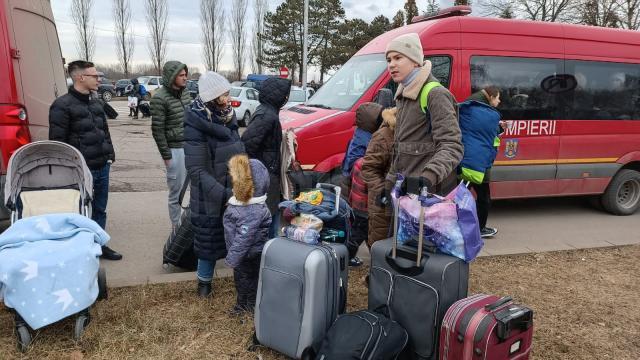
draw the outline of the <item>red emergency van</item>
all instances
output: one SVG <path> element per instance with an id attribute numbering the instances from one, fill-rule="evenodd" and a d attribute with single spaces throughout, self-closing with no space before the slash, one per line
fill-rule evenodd
<path id="1" fill-rule="evenodd" d="M 510 126 L 503 137 L 491 177 L 492 196 L 497 199 L 579 195 L 599 195 L 598 202 L 611 213 L 622 215 L 633 214 L 640 206 L 640 32 L 623 30 L 555 23 L 485 18 L 465 16 L 471 10 L 463 6 L 443 10 L 437 18 L 415 18 L 412 24 L 388 32 L 377 37 L 360 50 L 331 77 L 306 104 L 281 112 L 283 128 L 294 128 L 299 142 L 297 157 L 305 169 L 327 174 L 336 174 L 355 126 L 355 109 L 364 102 L 373 101 L 381 89 L 389 89 L 395 93 L 396 87 L 386 70 L 385 47 L 390 40 L 404 33 L 418 33 L 421 39 L 425 57 L 433 63 L 433 73 L 460 101 L 489 84 L 501 88 L 501 104 L 499 109 Z"/>
<path id="2" fill-rule="evenodd" d="M 31 141 L 48 139 L 48 108 L 55 98 L 67 92 L 63 62 L 58 36 L 49 0 L 0 0 L 0 181 L 0 187 L 4 188 L 5 177 L 9 158 L 15 150 Z M 3 195 L 0 195 L 0 218 L 8 218 L 8 213 L 4 206 Z"/>

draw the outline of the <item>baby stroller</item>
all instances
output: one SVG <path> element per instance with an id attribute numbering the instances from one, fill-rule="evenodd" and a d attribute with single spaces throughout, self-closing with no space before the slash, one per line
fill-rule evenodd
<path id="1" fill-rule="evenodd" d="M 315 190 L 322 192 L 322 201 L 315 205 L 308 202 L 300 201 L 285 201 L 280 203 L 279 206 L 285 219 L 290 221 L 293 217 L 299 214 L 309 214 L 314 215 L 324 222 L 320 234 L 322 239 L 326 240 L 331 237 L 328 232 L 332 230 L 337 231 L 342 231 L 345 236 L 336 238 L 335 242 L 344 242 L 348 249 L 352 244 L 350 243 L 351 235 L 351 227 L 354 217 L 353 212 L 345 199 L 340 195 L 341 191 L 340 187 L 331 184 L 317 183 Z"/>
<path id="2" fill-rule="evenodd" d="M 11 225 L 0 237 L 0 299 L 4 299 L 5 306 L 15 311 L 15 326 L 19 349 L 26 352 L 32 340 L 30 329 L 37 329 L 75 314 L 74 338 L 79 340 L 90 321 L 89 308 L 96 299 L 107 299 L 106 272 L 99 267 L 100 244 L 109 241 L 108 235 L 91 219 L 91 201 L 93 190 L 92 176 L 81 153 L 69 144 L 53 141 L 39 141 L 21 147 L 10 157 L 4 192 L 7 207 L 11 212 Z M 28 296 L 23 295 L 25 285 L 29 288 Z M 50 238 L 41 236 L 50 233 Z"/>

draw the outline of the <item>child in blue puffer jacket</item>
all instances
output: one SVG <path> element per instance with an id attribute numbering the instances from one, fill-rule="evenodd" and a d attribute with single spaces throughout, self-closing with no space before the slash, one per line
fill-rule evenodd
<path id="1" fill-rule="evenodd" d="M 225 263 L 234 270 L 234 279 L 237 295 L 237 301 L 231 313 L 240 314 L 244 312 L 252 312 L 255 306 L 261 256 L 264 245 L 268 239 L 268 234 L 271 223 L 271 214 L 266 203 L 269 186 L 269 174 L 266 168 L 259 160 L 253 159 L 249 160 L 246 154 L 233 156 L 229 162 L 229 171 L 233 186 L 233 195 L 229 200 L 223 219 L 224 230 L 227 253 Z"/>

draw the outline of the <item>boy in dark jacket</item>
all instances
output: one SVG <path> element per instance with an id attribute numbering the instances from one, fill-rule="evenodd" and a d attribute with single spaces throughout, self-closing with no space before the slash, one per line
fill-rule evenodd
<path id="1" fill-rule="evenodd" d="M 262 249 L 268 238 L 268 233 L 271 223 L 271 214 L 266 204 L 269 181 L 269 174 L 265 166 L 258 160 L 253 159 L 249 160 L 246 155 L 235 155 L 229 162 L 229 171 L 233 185 L 233 195 L 229 200 L 223 219 L 226 246 L 228 251 L 225 261 L 227 265 L 234 269 L 234 278 L 237 295 L 237 301 L 232 313 L 239 314 L 245 311 L 252 312 L 255 306 Z"/>
<path id="2" fill-rule="evenodd" d="M 354 211 L 355 220 L 352 227 L 351 239 L 347 239 L 351 266 L 358 266 L 363 263 L 356 255 L 358 249 L 361 243 L 367 239 L 368 228 L 367 203 L 367 185 L 362 179 L 360 171 L 362 166 L 362 161 L 372 136 L 377 130 L 382 121 L 381 114 L 383 110 L 383 106 L 372 102 L 368 102 L 359 106 L 356 112 L 356 129 L 352 139 L 349 144 L 342 166 L 342 173 L 343 177 L 342 192 L 348 199 L 349 203 Z"/>
<path id="3" fill-rule="evenodd" d="M 245 146 L 246 152 L 249 158 L 260 160 L 268 170 L 270 177 L 270 183 L 267 202 L 269 209 L 274 217 L 274 221 L 270 230 L 270 237 L 275 237 L 278 217 L 278 204 L 281 199 L 280 179 L 282 131 L 279 116 L 279 111 L 287 102 L 291 86 L 290 80 L 275 78 L 269 78 L 262 83 L 259 100 L 260 104 L 241 138 Z"/>

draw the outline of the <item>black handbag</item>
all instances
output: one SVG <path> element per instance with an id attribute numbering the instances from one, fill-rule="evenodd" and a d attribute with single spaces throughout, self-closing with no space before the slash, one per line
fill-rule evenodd
<path id="1" fill-rule="evenodd" d="M 119 114 L 118 113 L 112 106 L 105 102 L 103 102 L 103 109 L 108 119 L 115 119 L 117 118 Z"/>
<path id="2" fill-rule="evenodd" d="M 190 213 L 190 206 L 188 205 L 183 209 L 179 223 L 173 230 L 166 242 L 163 251 L 163 265 L 169 264 L 191 271 L 196 270 L 198 260 L 194 252 L 193 246 L 194 240 L 194 232 L 191 224 Z M 186 190 L 190 183 L 189 179 L 187 178 L 181 190 L 179 197 L 180 204 L 182 204 Z"/>

